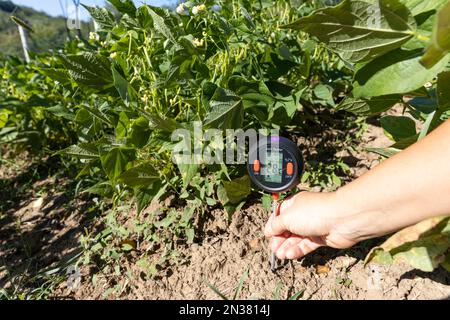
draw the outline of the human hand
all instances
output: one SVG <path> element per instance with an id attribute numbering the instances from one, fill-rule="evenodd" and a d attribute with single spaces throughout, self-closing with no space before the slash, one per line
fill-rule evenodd
<path id="1" fill-rule="evenodd" d="M 298 259 L 322 246 L 329 246 L 335 248 L 347 248 L 352 246 L 358 241 L 357 232 L 352 231 L 352 224 L 347 223 L 348 216 L 343 212 L 336 200 L 336 193 L 316 193 L 302 192 L 287 199 L 282 202 L 279 209 L 280 213 L 275 219 L 270 218 L 265 228 L 265 233 L 266 237 L 271 238 L 270 248 L 279 259 Z"/>

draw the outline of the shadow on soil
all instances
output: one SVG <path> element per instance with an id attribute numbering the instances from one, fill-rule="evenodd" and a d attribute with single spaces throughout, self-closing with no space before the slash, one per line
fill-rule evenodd
<path id="1" fill-rule="evenodd" d="M 98 212 L 95 210 L 90 197 L 83 194 L 75 196 L 75 183 L 67 178 L 67 173 L 62 172 L 58 159 L 49 158 L 45 160 L 33 162 L 16 172 L 1 174 L 4 178 L 0 180 L 0 287 L 13 292 L 27 292 L 42 285 L 46 281 L 45 272 L 51 269 L 63 267 L 80 253 L 79 237 L 84 228 Z"/>

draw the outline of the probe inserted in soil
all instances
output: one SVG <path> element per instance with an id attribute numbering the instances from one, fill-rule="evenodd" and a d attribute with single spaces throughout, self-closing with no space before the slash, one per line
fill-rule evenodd
<path id="1" fill-rule="evenodd" d="M 251 179 L 256 186 L 261 189 L 272 194 L 273 198 L 272 207 L 272 217 L 275 218 L 277 214 L 279 194 L 289 190 L 298 185 L 303 168 L 303 161 L 299 150 L 296 144 L 290 140 L 283 137 L 275 136 L 261 138 L 256 144 L 250 146 L 249 150 L 247 168 Z M 272 271 L 277 270 L 277 261 L 274 253 L 272 253 L 270 259 L 270 266 Z"/>

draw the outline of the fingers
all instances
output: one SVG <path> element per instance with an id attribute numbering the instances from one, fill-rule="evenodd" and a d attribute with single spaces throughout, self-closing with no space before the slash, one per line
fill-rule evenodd
<path id="1" fill-rule="evenodd" d="M 314 251 L 323 245 L 322 243 L 316 242 L 308 238 L 304 238 L 299 241 L 293 242 L 293 245 L 285 249 L 280 255 L 285 257 L 282 259 L 298 259 Z M 278 257 L 278 252 L 276 254 Z"/>
<path id="2" fill-rule="evenodd" d="M 304 239 L 298 236 L 292 236 L 281 243 L 276 250 L 273 251 L 278 258 L 283 260 L 287 258 L 287 257 L 286 253 L 290 251 L 292 247 L 295 247 Z"/>
<path id="3" fill-rule="evenodd" d="M 286 232 L 281 235 L 272 237 L 270 244 L 270 249 L 272 252 L 276 252 L 281 245 L 288 239 L 291 237 L 291 233 L 287 232 Z"/>
<path id="4" fill-rule="evenodd" d="M 271 237 L 279 235 L 289 230 L 288 212 L 294 202 L 294 198 L 290 197 L 283 201 L 278 209 L 280 214 L 274 218 L 271 216 L 267 224 L 266 224 L 264 232 L 266 237 Z"/>
<path id="5" fill-rule="evenodd" d="M 323 242 L 321 239 L 305 238 L 298 236 L 293 235 L 290 238 L 276 237 L 273 238 L 271 244 L 271 249 L 279 259 L 290 259 L 290 260 L 302 258 L 304 256 L 314 251 L 325 244 Z"/>

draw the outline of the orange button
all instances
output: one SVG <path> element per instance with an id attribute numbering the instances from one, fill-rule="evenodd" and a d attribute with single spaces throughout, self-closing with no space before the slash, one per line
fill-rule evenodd
<path id="1" fill-rule="evenodd" d="M 259 172 L 260 170 L 260 161 L 256 159 L 255 161 L 254 159 L 253 167 L 253 171 L 255 172 Z"/>
<path id="2" fill-rule="evenodd" d="M 290 163 L 287 163 L 286 171 L 287 175 L 293 175 L 294 171 L 294 167 L 292 162 L 288 162 Z"/>

